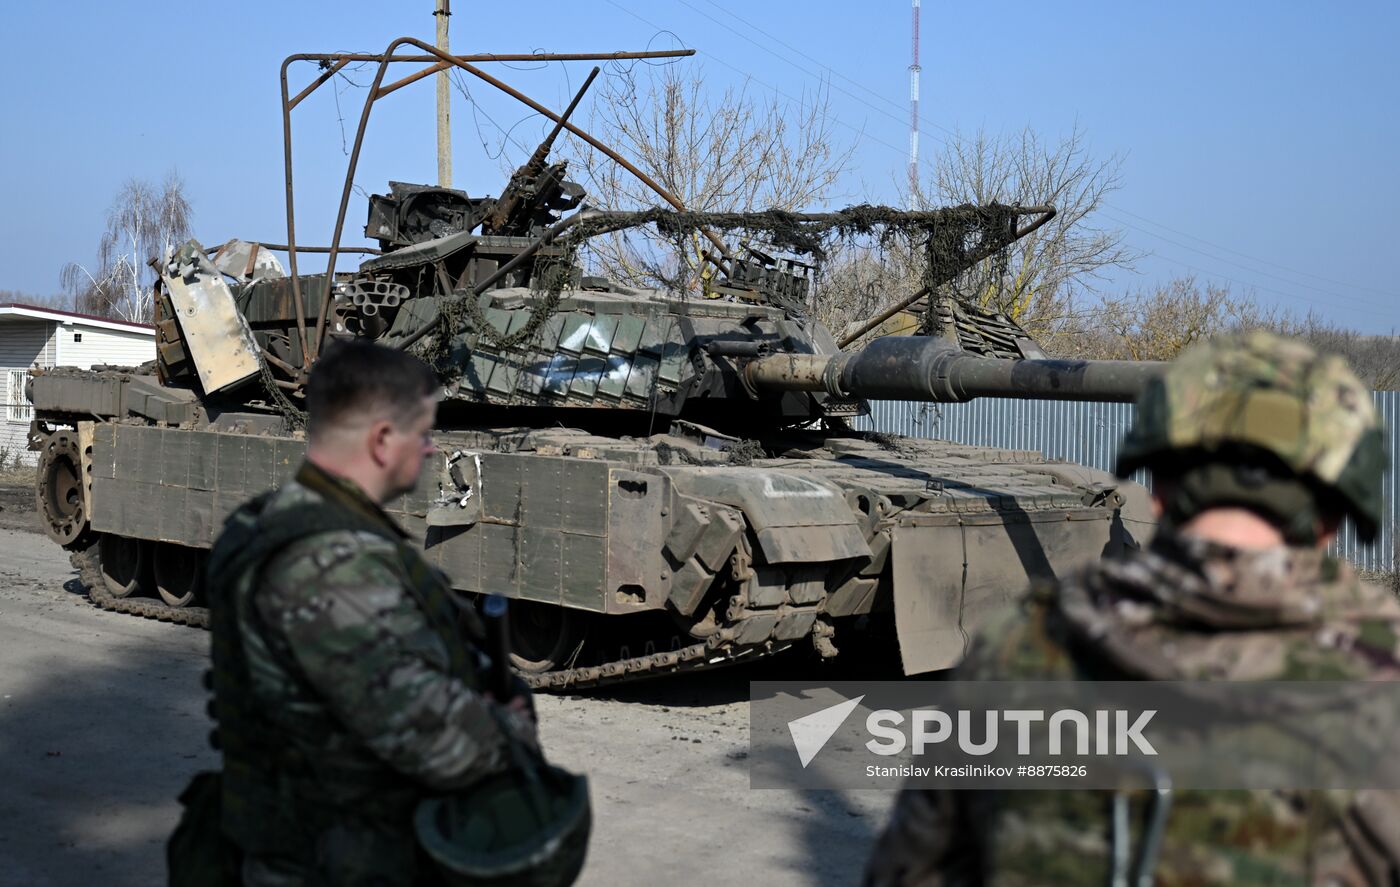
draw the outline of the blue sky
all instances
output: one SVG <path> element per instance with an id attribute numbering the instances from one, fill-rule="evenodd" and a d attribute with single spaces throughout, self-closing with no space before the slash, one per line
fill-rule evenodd
<path id="1" fill-rule="evenodd" d="M 923 0 L 922 155 L 930 158 L 950 130 L 1014 132 L 1027 125 L 1052 138 L 1080 126 L 1096 156 L 1121 155 L 1124 185 L 1096 222 L 1125 229 L 1129 245 L 1152 254 L 1102 288 L 1116 294 L 1189 273 L 1254 294 L 1260 301 L 1374 333 L 1400 331 L 1400 284 L 1395 283 L 1392 208 L 1400 202 L 1400 76 L 1394 68 L 1400 5 L 1393 3 L 957 3 Z M 279 62 L 294 51 L 378 50 L 400 34 L 433 39 L 432 0 L 246 3 L 235 6 L 183 2 L 6 4 L 0 142 L 0 289 L 53 292 L 65 261 L 92 262 L 107 208 L 124 179 L 180 173 L 194 207 L 196 236 L 212 244 L 231 236 L 278 241 L 285 238 L 278 77 Z M 711 0 L 584 0 L 509 5 L 458 0 L 452 19 L 453 48 L 460 52 L 574 51 L 689 46 L 715 89 L 747 80 L 753 94 L 798 98 L 827 78 L 836 133 L 857 141 L 855 162 L 832 202 L 893 201 L 907 161 L 909 2 L 850 3 Z M 343 86 L 338 97 L 326 87 L 296 111 L 299 240 L 326 241 L 346 161 L 342 136 L 352 137 L 364 91 Z M 357 183 L 380 192 L 389 178 L 423 183 L 434 180 L 433 90 L 429 81 L 377 105 Z M 513 143 L 495 160 L 503 126 L 531 147 L 543 124 L 481 85 L 470 85 L 477 113 L 458 95 L 454 108 L 454 183 L 476 195 L 499 189 L 501 167 L 525 159 Z M 549 105 L 561 107 L 589 66 L 579 63 L 533 70 L 491 66 L 490 71 Z M 363 201 L 350 206 L 350 229 L 363 225 Z M 62 60 L 58 46 L 68 45 L 85 66 Z M 292 83 L 305 83 L 315 71 L 294 67 Z"/>

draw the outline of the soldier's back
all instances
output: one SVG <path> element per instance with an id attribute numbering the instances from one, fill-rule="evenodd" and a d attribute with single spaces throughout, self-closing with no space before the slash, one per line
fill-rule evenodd
<path id="1" fill-rule="evenodd" d="M 1018 610 L 981 633 L 956 677 L 969 680 L 1374 680 L 1400 677 L 1400 606 L 1389 592 L 1360 582 L 1349 567 L 1314 550 L 1285 547 L 1252 553 L 1187 537 L 1164 537 L 1149 550 L 1092 565 L 1058 585 L 1036 589 Z M 1042 884 L 1095 885 L 1111 883 L 1116 859 L 1130 858 L 1156 815 L 1162 817 L 1163 839 L 1151 871 L 1157 885 L 1253 884 L 1380 884 L 1363 876 L 1347 833 L 1359 831 L 1354 792 L 1176 791 L 1163 806 L 1153 792 L 1059 791 L 982 792 L 905 790 L 872 858 L 866 877 L 869 885 Z M 1126 806 L 1130 828 L 1115 830 L 1114 803 Z M 1372 795 L 1372 807 L 1393 808 L 1392 797 Z"/>

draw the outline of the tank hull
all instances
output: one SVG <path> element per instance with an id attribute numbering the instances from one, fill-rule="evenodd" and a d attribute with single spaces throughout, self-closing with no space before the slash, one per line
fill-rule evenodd
<path id="1" fill-rule="evenodd" d="M 459 428 L 438 431 L 439 457 L 426 466 L 417 490 L 386 507 L 463 595 L 504 594 L 535 614 L 544 636 L 529 639 L 532 684 L 561 688 L 748 659 L 804 644 L 832 656 L 859 622 L 893 627 L 908 675 L 946 668 L 960 660 L 967 639 L 988 614 L 1009 604 L 1033 579 L 1057 577 L 1080 563 L 1140 542 L 1152 531 L 1144 490 L 1108 475 L 1031 453 L 854 433 L 776 432 L 754 441 L 757 459 L 734 438 L 678 421 L 663 434 L 634 438 L 607 437 L 577 429 Z M 125 421 L 76 421 L 83 485 L 81 508 L 91 530 L 82 542 L 54 536 L 78 549 L 97 539 L 122 541 L 87 550 L 154 567 L 179 562 L 163 583 L 122 572 L 119 564 L 88 565 L 99 581 L 95 598 L 112 608 L 199 625 L 197 589 L 177 582 L 189 559 L 210 548 L 228 514 L 250 497 L 288 481 L 305 455 L 304 439 L 284 430 L 253 433 L 235 416 L 199 417 L 187 428 L 137 421 L 129 411 Z M 140 375 L 72 377 L 132 400 L 148 382 Z"/>

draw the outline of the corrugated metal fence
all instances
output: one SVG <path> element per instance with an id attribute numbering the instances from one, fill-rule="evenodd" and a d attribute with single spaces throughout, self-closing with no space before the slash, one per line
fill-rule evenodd
<path id="1" fill-rule="evenodd" d="M 948 440 L 967 444 L 1039 451 L 1050 456 L 1111 471 L 1122 439 L 1133 419 L 1135 407 L 1129 404 L 1060 402 L 984 398 L 963 404 L 934 404 L 914 402 L 872 402 L 872 416 L 862 422 L 865 428 L 888 433 Z M 1391 466 L 1384 479 L 1385 511 L 1380 538 L 1370 546 L 1361 545 L 1348 521 L 1333 549 L 1362 570 L 1400 570 L 1400 470 L 1400 391 L 1374 392 L 1376 407 L 1386 425 Z"/>

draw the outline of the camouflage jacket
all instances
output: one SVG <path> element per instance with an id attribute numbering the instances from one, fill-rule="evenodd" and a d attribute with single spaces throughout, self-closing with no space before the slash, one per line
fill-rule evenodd
<path id="1" fill-rule="evenodd" d="M 1316 551 L 1287 548 L 1248 553 L 1185 536 L 1163 537 L 1149 550 L 1094 564 L 1058 586 L 1034 590 L 1019 610 L 982 631 L 957 675 L 959 679 L 1223 680 L 1400 679 L 1400 606 L 1391 594 L 1360 582 L 1347 566 Z M 1391 885 L 1400 857 L 1400 803 L 1391 792 L 1177 791 L 1173 797 L 1152 882 L 1158 885 L 1292 884 Z M 867 886 L 1111 884 L 1111 792 L 1075 791 L 992 792 L 904 790 L 867 866 Z M 1135 822 L 1149 804 L 1145 793 L 1129 794 Z"/>
<path id="2" fill-rule="evenodd" d="M 483 634 L 475 613 L 452 602 L 445 576 L 428 564 L 390 518 L 354 485 L 305 463 L 292 482 L 234 514 L 215 546 L 210 565 L 215 707 L 224 759 L 223 830 L 248 854 L 252 871 L 281 873 L 266 883 L 313 883 L 346 884 L 406 884 L 418 882 L 411 818 L 415 804 L 427 795 L 460 788 L 508 766 L 504 730 L 526 742 L 535 741 L 528 721 L 483 697 L 479 675 L 488 664 L 473 643 Z"/>

